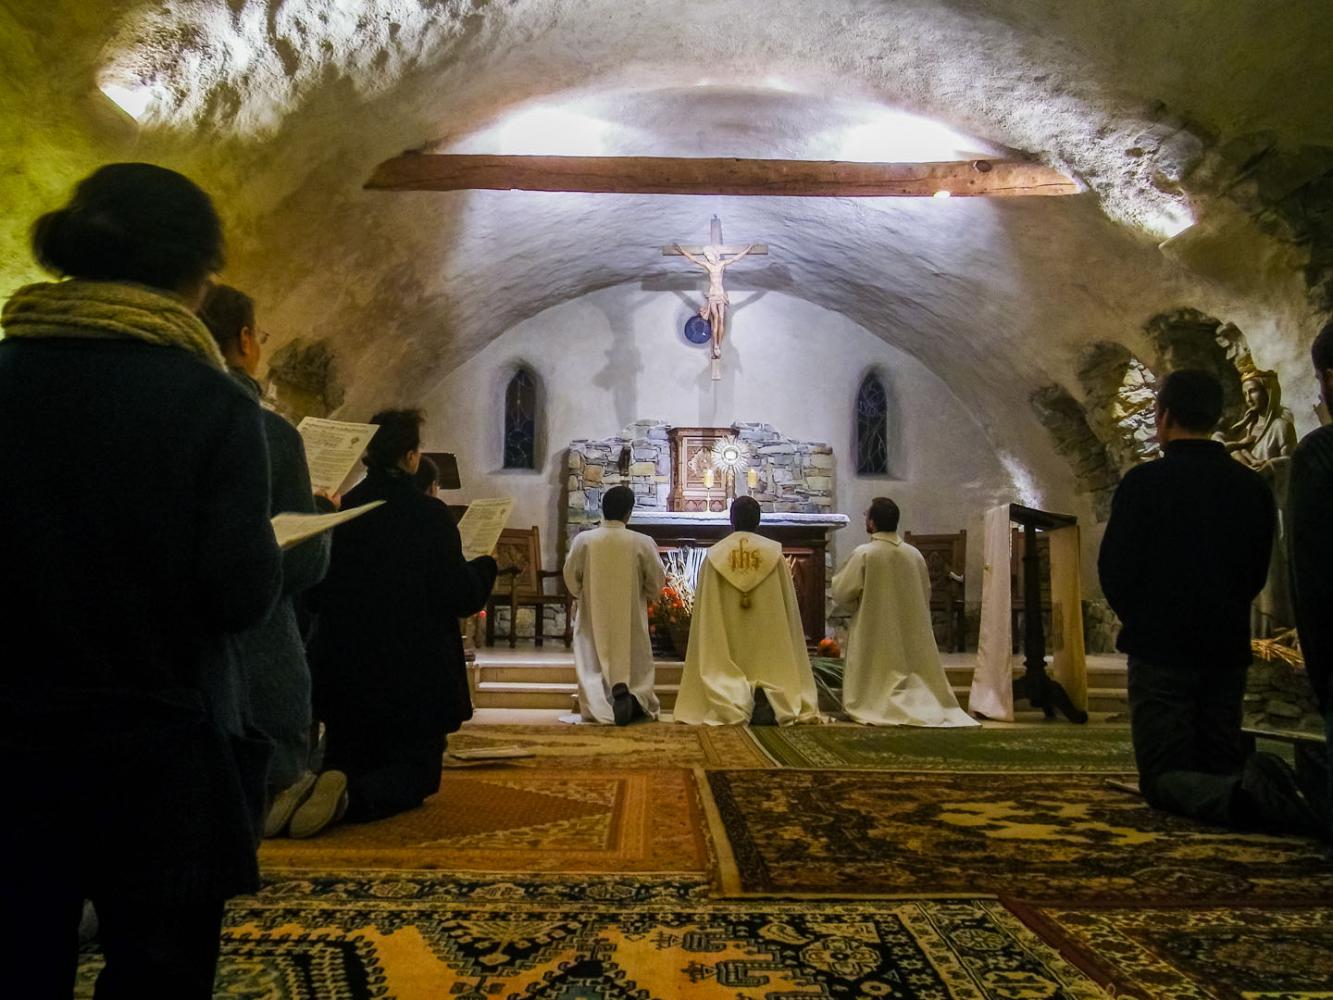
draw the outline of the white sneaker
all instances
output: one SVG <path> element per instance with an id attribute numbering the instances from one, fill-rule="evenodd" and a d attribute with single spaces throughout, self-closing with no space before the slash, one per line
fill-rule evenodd
<path id="1" fill-rule="evenodd" d="M 288 826 L 289 836 L 300 839 L 313 836 L 340 819 L 346 811 L 348 803 L 346 775 L 342 771 L 330 770 L 319 775 L 308 797 L 295 811 Z"/>
<path id="2" fill-rule="evenodd" d="M 306 771 L 290 786 L 275 796 L 266 817 L 263 832 L 265 838 L 279 837 L 287 826 L 297 808 L 308 798 L 316 783 L 317 777 L 312 771 Z"/>

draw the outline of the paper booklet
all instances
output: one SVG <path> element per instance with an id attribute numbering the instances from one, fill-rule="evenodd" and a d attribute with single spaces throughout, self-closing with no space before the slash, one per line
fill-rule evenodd
<path id="1" fill-rule="evenodd" d="M 281 513 L 270 519 L 280 548 L 285 550 L 305 540 L 341 524 L 356 518 L 383 504 L 384 500 L 377 500 L 360 506 L 326 514 Z"/>
<path id="2" fill-rule="evenodd" d="M 488 555 L 493 552 L 511 513 L 514 502 L 512 498 L 495 498 L 472 501 L 458 524 L 464 558 L 470 560 L 482 555 Z"/>
<path id="3" fill-rule="evenodd" d="M 337 491 L 361 458 L 367 445 L 378 429 L 377 425 L 345 422 L 306 416 L 297 427 L 303 441 L 313 489 L 326 491 L 331 494 Z"/>

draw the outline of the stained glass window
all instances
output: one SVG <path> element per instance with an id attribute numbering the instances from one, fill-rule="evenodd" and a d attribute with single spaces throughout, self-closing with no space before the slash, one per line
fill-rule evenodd
<path id="1" fill-rule="evenodd" d="M 865 475 L 888 475 L 888 399 L 884 386 L 874 374 L 868 374 L 863 381 L 856 397 L 857 473 Z"/>
<path id="2" fill-rule="evenodd" d="M 521 367 L 511 379 L 507 387 L 505 398 L 504 429 L 504 468 L 535 469 L 536 435 L 536 382 L 531 372 Z"/>

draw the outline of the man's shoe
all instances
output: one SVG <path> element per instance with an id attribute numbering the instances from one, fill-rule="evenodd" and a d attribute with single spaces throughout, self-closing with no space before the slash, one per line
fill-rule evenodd
<path id="1" fill-rule="evenodd" d="M 750 722 L 751 726 L 773 726 L 778 724 L 774 710 L 768 698 L 765 689 L 761 687 L 755 690 L 754 699 L 754 706 Z"/>
<path id="2" fill-rule="evenodd" d="M 348 807 L 347 779 L 343 771 L 329 770 L 319 775 L 307 799 L 296 810 L 292 816 L 288 828 L 289 835 L 294 838 L 305 838 L 313 836 L 343 817 Z"/>
<path id="3" fill-rule="evenodd" d="M 1317 837 L 1321 832 L 1316 815 L 1301 795 L 1294 771 L 1284 760 L 1269 753 L 1259 752 L 1251 755 L 1246 761 L 1241 775 L 1241 790 L 1252 808 L 1252 819 L 1256 825 L 1267 831 Z"/>
<path id="4" fill-rule="evenodd" d="M 612 691 L 612 704 L 614 721 L 616 726 L 626 726 L 634 719 L 634 709 L 637 705 L 637 701 L 629 691 L 627 685 L 621 683 L 613 686 Z"/>
<path id="5" fill-rule="evenodd" d="M 279 837 L 287 826 L 296 810 L 308 797 L 316 784 L 317 775 L 310 771 L 305 771 L 296 782 L 276 795 L 266 817 L 263 832 L 265 838 Z"/>

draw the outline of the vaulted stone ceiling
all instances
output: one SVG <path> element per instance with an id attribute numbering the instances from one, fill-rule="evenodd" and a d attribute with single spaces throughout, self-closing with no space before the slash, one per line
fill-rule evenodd
<path id="1" fill-rule="evenodd" d="M 0 241 L 0 292 L 37 277 L 24 246 L 24 227 L 99 161 L 146 158 L 185 170 L 215 195 L 230 228 L 229 280 L 256 293 L 278 345 L 297 337 L 328 342 L 347 383 L 347 411 L 360 415 L 385 399 L 409 400 L 518 321 L 596 289 L 627 283 L 665 290 L 697 288 L 698 280 L 656 253 L 660 243 L 702 239 L 711 213 L 722 215 L 729 240 L 765 240 L 771 256 L 733 274 L 734 287 L 782 290 L 838 311 L 924 362 L 966 403 L 1002 454 L 1040 448 L 1030 394 L 1054 383 L 1080 394 L 1076 371 L 1089 344 L 1112 340 L 1147 354 L 1143 327 L 1154 314 L 1188 306 L 1240 326 L 1260 363 L 1278 368 L 1304 429 L 1313 395 L 1302 352 L 1332 300 L 1333 224 L 1327 215 L 1333 140 L 1333 11 L 1322 1 L 1162 0 L 715 0 L 183 0 L 92 4 L 62 0 L 18 0 L 0 12 L 5 58 L 0 105 L 9 167 L 0 178 L 6 218 Z M 422 146 L 456 151 L 934 160 L 942 149 L 1038 157 L 1079 179 L 1088 192 L 1069 198 L 824 200 L 602 196 L 491 192 L 369 193 L 360 187 L 378 161 Z M 105 99 L 98 86 L 147 104 L 136 124 Z"/>

